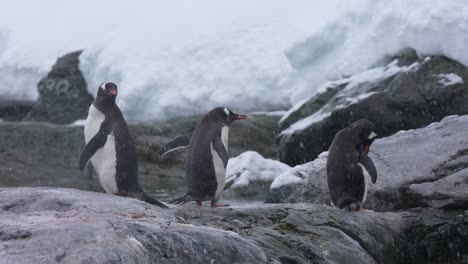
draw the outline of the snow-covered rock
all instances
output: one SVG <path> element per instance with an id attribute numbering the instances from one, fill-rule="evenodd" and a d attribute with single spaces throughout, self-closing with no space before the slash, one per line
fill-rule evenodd
<path id="1" fill-rule="evenodd" d="M 282 131 L 278 136 L 280 160 L 290 165 L 300 164 L 313 160 L 322 152 L 328 150 L 336 132 L 360 118 L 366 118 L 374 122 L 377 127 L 377 133 L 381 136 L 387 136 L 402 130 L 417 128 L 439 121 L 444 117 L 450 115 L 468 113 L 468 68 L 457 62 L 438 56 L 419 58 L 412 50 L 407 50 L 394 58 L 390 58 L 388 63 L 383 63 L 372 68 L 338 81 L 330 82 L 320 88 L 319 93 L 295 106 L 282 117 L 280 124 Z"/>
<path id="2" fill-rule="evenodd" d="M 226 170 L 226 187 L 223 196 L 225 197 L 240 198 L 251 198 L 264 199 L 269 189 L 269 187 L 275 178 L 291 168 L 287 165 L 276 160 L 268 159 L 256 152 L 252 151 L 247 151 L 229 160 Z"/>
<path id="3" fill-rule="evenodd" d="M 415 130 L 401 131 L 392 136 L 376 140 L 371 147 L 369 156 L 377 167 L 378 176 L 376 184 L 370 184 L 366 206 L 378 211 L 388 211 L 421 206 L 427 206 L 439 208 L 466 208 L 468 204 L 468 132 L 468 115 L 462 116 L 450 116 L 445 118 L 440 122 Z M 329 202 L 326 175 L 326 155 L 324 154 L 314 161 L 296 167 L 275 179 L 267 199 L 268 202 Z M 291 184 L 281 184 L 283 178 L 293 179 Z M 299 184 L 299 178 L 303 179 Z"/>

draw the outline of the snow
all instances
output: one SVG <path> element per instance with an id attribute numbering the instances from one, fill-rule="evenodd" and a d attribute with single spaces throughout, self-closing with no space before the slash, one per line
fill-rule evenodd
<path id="1" fill-rule="evenodd" d="M 69 126 L 76 127 L 84 127 L 86 122 L 86 119 L 81 119 L 83 120 L 77 120 L 71 124 L 69 124 Z"/>
<path id="2" fill-rule="evenodd" d="M 225 105 L 236 111 L 245 112 L 287 108 L 311 96 L 328 81 L 339 80 L 370 68 L 385 56 L 394 54 L 406 47 L 415 49 L 419 55 L 443 55 L 468 66 L 468 6 L 464 0 L 445 1 L 397 0 L 305 1 L 250 1 L 244 0 L 227 2 L 211 0 L 195 1 L 158 1 L 142 0 L 130 1 L 118 0 L 66 2 L 58 0 L 31 1 L 20 0 L 6 2 L 0 11 L 0 96 L 5 99 L 37 99 L 36 84 L 60 55 L 79 49 L 85 49 L 81 61 L 81 67 L 89 84 L 88 89 L 94 95 L 99 83 L 112 80 L 120 86 L 118 102 L 126 117 L 132 120 L 151 120 L 205 112 L 216 106 Z"/>
<path id="3" fill-rule="evenodd" d="M 288 111 L 283 111 L 279 110 L 277 111 L 258 111 L 249 113 L 249 114 L 254 115 L 259 115 L 276 116 L 280 116 L 280 117 L 286 114 L 287 112 Z"/>
<path id="4" fill-rule="evenodd" d="M 320 110 L 307 117 L 300 120 L 300 121 L 296 122 L 280 133 L 280 135 L 287 135 L 295 133 L 297 131 L 303 130 L 309 127 L 311 124 L 322 121 L 324 119 L 330 116 L 332 114 L 329 112 L 325 112 L 321 110 Z"/>
<path id="5" fill-rule="evenodd" d="M 464 82 L 462 78 L 458 75 L 454 73 L 450 73 L 448 74 L 441 74 L 435 75 L 439 78 L 439 83 L 446 87 L 449 86 L 456 84 L 463 84 Z"/>
<path id="6" fill-rule="evenodd" d="M 278 176 L 292 167 L 275 160 L 265 158 L 258 153 L 253 151 L 247 151 L 234 158 L 229 159 L 226 171 L 226 182 L 235 181 L 230 188 L 238 188 L 246 186 L 253 182 L 258 181 L 271 182 Z"/>
<path id="7" fill-rule="evenodd" d="M 328 157 L 328 151 L 322 153 L 313 161 L 304 164 L 298 165 L 291 169 L 286 171 L 282 174 L 275 178 L 270 187 L 270 189 L 276 189 L 286 185 L 296 184 L 300 184 L 305 182 L 309 177 L 312 173 L 310 172 L 320 170 L 326 166 L 326 162 Z M 322 183 L 326 182 L 326 174 L 324 179 L 318 179 L 315 181 Z M 324 187 L 325 184 L 319 184 L 322 188 L 326 188 L 326 186 Z"/>
<path id="8" fill-rule="evenodd" d="M 343 79 L 332 82 L 328 82 L 318 90 L 321 92 L 325 92 L 330 87 L 346 84 L 344 90 L 337 95 L 337 98 L 341 98 L 342 100 L 337 102 L 335 101 L 330 102 L 318 111 L 313 114 L 302 119 L 292 124 L 280 133 L 280 135 L 290 135 L 294 133 L 308 128 L 314 123 L 319 122 L 331 115 L 332 111 L 349 106 L 376 94 L 375 92 L 369 92 L 365 90 L 358 91 L 354 88 L 364 83 L 375 83 L 402 72 L 412 71 L 418 68 L 421 65 L 418 63 L 414 63 L 408 66 L 397 66 L 398 61 L 394 60 L 387 65 L 372 68 Z M 293 106 L 283 117 L 280 121 L 280 124 L 287 117 L 304 105 L 311 98 L 309 98 Z"/>

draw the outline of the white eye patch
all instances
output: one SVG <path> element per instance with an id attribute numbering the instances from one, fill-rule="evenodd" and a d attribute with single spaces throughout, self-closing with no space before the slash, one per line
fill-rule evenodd
<path id="1" fill-rule="evenodd" d="M 376 133 L 372 132 L 371 133 L 368 138 L 371 139 L 375 138 L 377 135 Z"/>
<path id="2" fill-rule="evenodd" d="M 105 87 L 107 83 L 108 82 L 105 82 L 101 84 L 100 87 L 101 88 L 104 90 L 106 90 L 106 87 Z"/>
<path id="3" fill-rule="evenodd" d="M 225 106 L 224 111 L 226 114 L 226 115 L 230 115 L 230 112 Z"/>

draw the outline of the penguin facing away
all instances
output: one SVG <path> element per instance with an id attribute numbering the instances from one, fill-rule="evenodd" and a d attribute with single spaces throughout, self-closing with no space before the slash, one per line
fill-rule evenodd
<path id="1" fill-rule="evenodd" d="M 179 204 L 183 204 L 192 200 L 196 201 L 198 206 L 202 206 L 202 201 L 210 200 L 212 207 L 228 206 L 217 204 L 225 185 L 225 176 L 228 159 L 228 141 L 229 125 L 236 120 L 242 120 L 247 118 L 246 116 L 237 114 L 225 107 L 217 107 L 210 111 L 201 119 L 192 133 L 176 138 L 161 148 L 160 155 L 163 156 L 167 153 L 179 148 L 187 147 L 186 168 L 187 192 L 184 196 L 170 201 L 170 203 Z"/>
<path id="2" fill-rule="evenodd" d="M 126 122 L 119 108 L 115 102 L 117 94 L 117 84 L 110 82 L 105 82 L 99 86 L 96 98 L 90 107 L 88 116 L 86 120 L 84 130 L 86 146 L 80 157 L 79 164 L 80 169 L 82 172 L 90 159 L 99 179 L 100 184 L 107 193 L 116 195 L 133 197 L 163 208 L 167 208 L 167 206 L 145 193 L 140 187 L 138 181 L 138 164 L 136 150 L 134 143 Z"/>
<path id="3" fill-rule="evenodd" d="M 367 119 L 360 119 L 351 124 L 352 125 L 339 131 L 336 135 L 330 147 L 326 166 L 328 187 L 332 205 L 338 208 L 350 211 L 359 211 L 364 210 L 361 205 L 366 201 L 368 180 L 369 176 L 374 184 L 377 179 L 377 171 L 372 161 L 368 156 L 369 148 L 377 135 L 374 131 L 375 125 Z"/>

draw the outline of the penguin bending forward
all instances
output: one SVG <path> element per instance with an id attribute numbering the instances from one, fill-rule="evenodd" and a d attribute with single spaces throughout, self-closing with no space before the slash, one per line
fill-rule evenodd
<path id="1" fill-rule="evenodd" d="M 332 205 L 338 208 L 350 211 L 359 211 L 364 210 L 361 205 L 365 202 L 367 194 L 367 185 L 369 176 L 374 184 L 377 178 L 377 172 L 375 166 L 372 161 L 368 156 L 369 148 L 373 141 L 377 135 L 374 131 L 375 125 L 367 119 L 360 119 L 351 124 L 351 126 L 340 130 L 336 135 L 330 147 L 326 166 L 328 187 Z"/>
<path id="2" fill-rule="evenodd" d="M 137 198 L 151 204 L 166 208 L 167 206 L 145 193 L 140 187 L 138 181 L 138 164 L 135 146 L 124 117 L 115 102 L 117 94 L 117 85 L 111 82 L 105 82 L 99 86 L 96 98 L 90 107 L 88 116 L 86 120 L 84 130 L 86 146 L 80 157 L 79 164 L 80 169 L 82 172 L 90 159 L 99 179 L 100 184 L 107 193 L 123 196 L 127 196 Z"/>
<path id="3" fill-rule="evenodd" d="M 183 204 L 192 200 L 196 201 L 198 206 L 202 206 L 202 201 L 211 200 L 211 207 L 228 206 L 217 204 L 225 185 L 225 176 L 228 159 L 228 140 L 229 124 L 236 120 L 246 119 L 246 116 L 234 113 L 227 108 L 219 107 L 210 111 L 200 120 L 195 129 L 191 134 L 182 136 L 175 139 L 163 146 L 160 151 L 161 156 L 178 148 L 187 147 L 186 166 L 187 193 L 181 197 L 170 201 L 170 203 L 179 204 Z"/>

